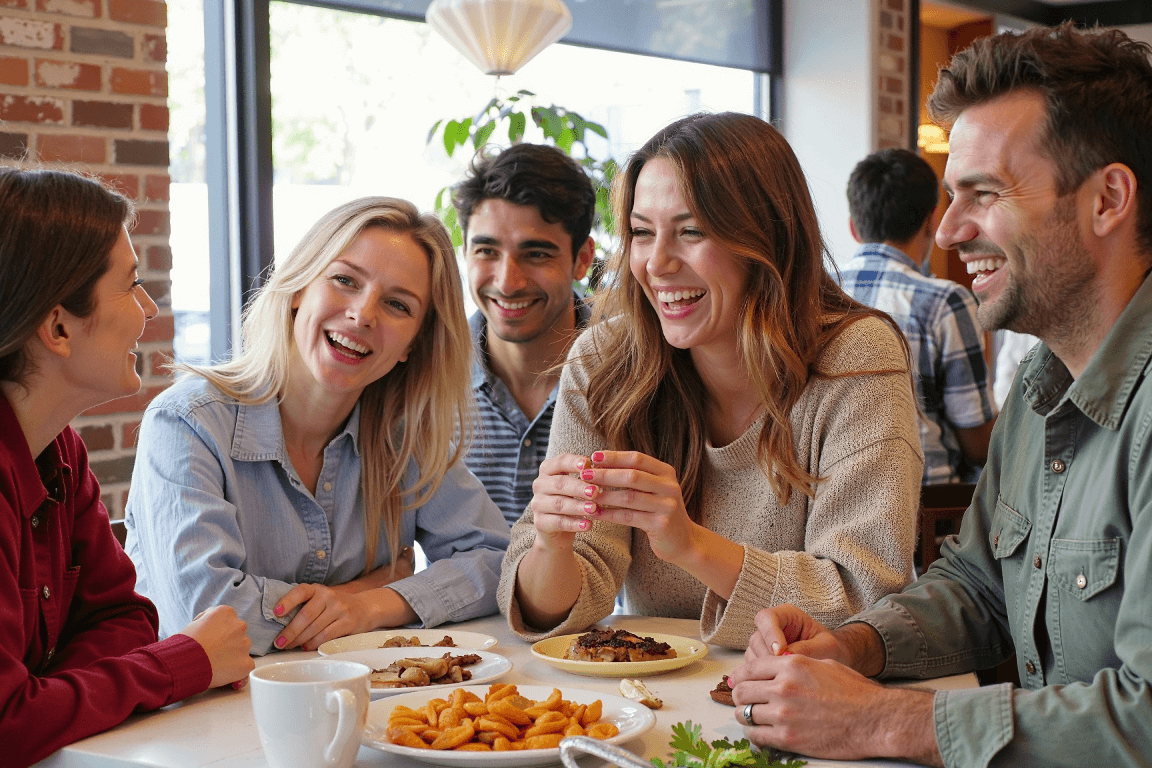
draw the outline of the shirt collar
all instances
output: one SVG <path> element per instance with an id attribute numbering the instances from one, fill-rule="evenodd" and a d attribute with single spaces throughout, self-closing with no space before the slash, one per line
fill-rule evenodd
<path id="1" fill-rule="evenodd" d="M 851 258 L 866 257 L 877 257 L 891 259 L 915 271 L 920 272 L 920 265 L 898 248 L 882 243 L 865 243 L 860 245 Z"/>
<path id="2" fill-rule="evenodd" d="M 485 316 L 478 309 L 469 320 L 469 324 L 474 344 L 474 356 L 472 368 L 472 389 L 478 389 L 486 383 L 491 385 L 496 378 L 489 368 L 488 362 L 487 339 L 487 324 Z M 575 317 L 577 330 L 581 330 L 587 326 L 591 316 L 591 308 L 575 290 L 573 294 L 575 310 Z"/>
<path id="3" fill-rule="evenodd" d="M 12 406 L 5 396 L 0 392 L 0 455 L 6 458 L 16 481 L 17 511 L 25 517 L 31 516 L 49 496 L 44 483 L 45 476 L 55 477 L 71 469 L 61 456 L 57 440 L 53 440 L 40 455 L 39 461 L 31 455 L 26 438 Z"/>
<path id="4" fill-rule="evenodd" d="M 1028 362 L 1023 378 L 1023 397 L 1038 412 L 1045 413 L 1055 407 L 1063 393 L 1088 417 L 1104 428 L 1118 429 L 1128 404 L 1152 357 L 1152 280 L 1147 276 L 1091 359 L 1080 377 L 1074 381 L 1065 365 L 1042 343 Z"/>
<path id="5" fill-rule="evenodd" d="M 232 459 L 243 461 L 262 461 L 275 460 L 283 463 L 288 462 L 277 398 L 271 398 L 263 403 L 238 405 L 237 419 L 231 452 Z M 351 441 L 354 452 L 359 456 L 358 434 L 359 430 L 360 404 L 358 399 L 341 433 L 337 434 L 329 444 L 333 444 L 347 436 Z"/>

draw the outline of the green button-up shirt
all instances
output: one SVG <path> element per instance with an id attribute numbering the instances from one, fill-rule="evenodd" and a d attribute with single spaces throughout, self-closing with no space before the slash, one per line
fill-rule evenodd
<path id="1" fill-rule="evenodd" d="M 992 666 L 1015 651 L 1022 688 L 1006 685 L 935 694 L 935 731 L 945 765 L 1146 766 L 1152 764 L 1152 409 L 1152 279 L 1146 279 L 1078 380 L 1043 343 L 1025 357 L 992 435 L 988 461 L 958 536 L 945 541 L 943 555 L 917 582 L 857 617 L 879 631 L 886 649 L 884 676 L 932 677 Z"/>

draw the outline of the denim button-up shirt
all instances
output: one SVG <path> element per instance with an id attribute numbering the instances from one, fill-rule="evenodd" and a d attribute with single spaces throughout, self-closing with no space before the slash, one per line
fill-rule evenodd
<path id="1" fill-rule="evenodd" d="M 218 604 L 230 604 L 247 623 L 253 654 L 265 654 L 290 617 L 273 615 L 275 604 L 297 583 L 343 584 L 360 576 L 365 565 L 364 520 L 358 439 L 360 406 L 355 407 L 344 429 L 326 446 L 314 496 L 301 481 L 287 456 L 276 399 L 254 406 L 238 404 L 198 376 L 178 382 L 151 402 L 142 421 L 131 490 L 126 510 L 127 551 L 138 569 L 138 590 L 158 604 L 162 637 L 177 632 L 202 610 Z M 434 496 L 423 506 L 404 513 L 401 528 L 402 546 L 419 541 L 430 562 L 429 568 L 389 586 L 407 601 L 426 627 L 491 614 L 497 610 L 495 595 L 503 553 L 509 542 L 509 527 L 472 473 L 459 461 L 447 474 Z M 390 562 L 388 539 L 382 530 L 377 547 L 375 568 Z M 409 469 L 407 485 L 415 479 L 415 462 Z"/>
<path id="2" fill-rule="evenodd" d="M 945 542 L 943 555 L 919 581 L 858 617 L 879 631 L 887 653 L 884 676 L 935 676 L 991 666 L 1015 651 L 1022 689 L 1004 685 L 935 694 L 935 732 L 945 765 L 1148 766 L 1152 760 L 1152 383 L 1152 280 L 1147 278 L 1078 379 L 1041 343 L 1023 362 L 992 436 L 988 461 L 958 537 Z"/>

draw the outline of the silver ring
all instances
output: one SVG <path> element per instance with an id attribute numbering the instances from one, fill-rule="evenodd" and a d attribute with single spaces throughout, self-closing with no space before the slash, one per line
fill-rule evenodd
<path id="1" fill-rule="evenodd" d="M 744 706 L 742 714 L 744 720 L 747 725 L 753 726 L 757 725 L 752 716 L 753 704 L 748 704 Z"/>

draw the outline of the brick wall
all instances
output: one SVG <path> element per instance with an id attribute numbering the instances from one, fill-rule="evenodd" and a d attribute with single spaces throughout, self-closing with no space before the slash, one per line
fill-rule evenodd
<path id="1" fill-rule="evenodd" d="M 876 27 L 878 37 L 874 49 L 874 72 L 877 78 L 875 93 L 876 149 L 895 147 L 909 148 L 909 116 L 909 97 L 912 92 L 911 74 L 910 27 L 911 23 L 908 0 L 878 0 L 873 5 L 878 16 Z"/>
<path id="2" fill-rule="evenodd" d="M 169 224 L 168 125 L 166 57 L 166 3 L 162 0 L 0 0 L 0 163 L 26 159 L 43 167 L 61 167 L 94 173 L 135 201 L 139 215 L 131 234 L 148 292 L 160 307 L 160 316 L 148 323 L 138 356 L 144 386 L 138 395 L 104 404 L 83 414 L 74 423 L 89 448 L 91 464 L 102 485 L 104 501 L 112 517 L 122 517 L 134 456 L 135 434 L 143 408 L 168 382 L 161 366 L 172 352 L 173 324 L 169 298 Z"/>

